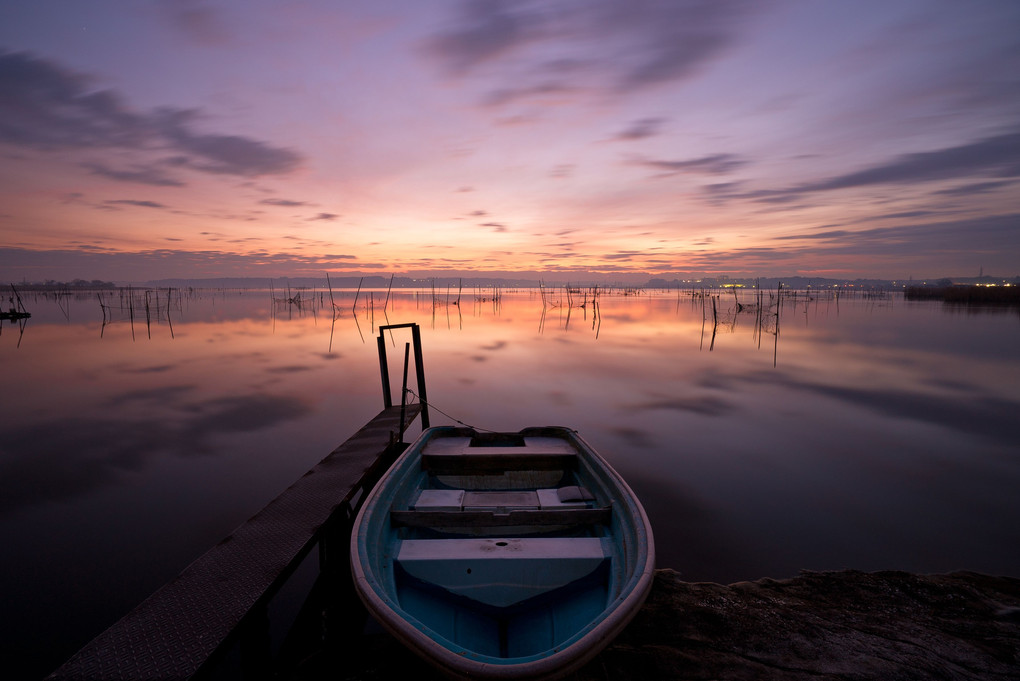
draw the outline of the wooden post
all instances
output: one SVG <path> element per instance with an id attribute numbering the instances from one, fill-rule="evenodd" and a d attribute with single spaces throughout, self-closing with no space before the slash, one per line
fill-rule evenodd
<path id="1" fill-rule="evenodd" d="M 385 344 L 385 340 L 381 328 L 380 333 L 377 339 L 382 385 L 382 389 L 385 408 L 393 407 L 389 381 L 388 367 Z"/>
<path id="2" fill-rule="evenodd" d="M 410 343 L 405 343 L 405 349 L 403 369 L 403 376 L 401 396 L 401 406 L 399 428 L 398 434 L 401 442 L 405 428 L 406 403 L 407 385 L 410 345 Z"/>
<path id="3" fill-rule="evenodd" d="M 423 365 L 423 358 L 420 327 L 416 324 L 412 324 L 412 338 L 414 346 L 416 373 L 419 397 L 421 404 L 421 419 L 423 428 L 429 428 L 430 426 L 425 378 L 425 373 Z"/>

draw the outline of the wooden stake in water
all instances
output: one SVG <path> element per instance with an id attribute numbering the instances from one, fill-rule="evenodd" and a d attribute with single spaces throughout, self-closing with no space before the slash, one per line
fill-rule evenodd
<path id="1" fill-rule="evenodd" d="M 384 304 L 383 311 L 385 315 L 387 309 L 390 297 L 390 294 L 395 274 L 391 274 L 391 278 L 388 286 L 386 298 Z"/>
<path id="2" fill-rule="evenodd" d="M 358 289 L 357 290 L 352 309 L 356 314 L 356 308 L 359 296 L 360 296 L 360 291 L 363 281 L 363 276 L 359 281 Z"/>
<path id="3" fill-rule="evenodd" d="M 172 287 L 168 288 L 167 311 L 168 324 L 170 329 L 172 340 L 174 337 L 174 333 L 172 325 L 171 312 L 171 306 L 170 308 L 172 292 Z"/>
<path id="4" fill-rule="evenodd" d="M 331 302 L 331 307 L 335 312 L 336 306 L 334 301 L 333 294 L 330 281 L 328 271 L 326 274 L 327 284 L 329 291 Z"/>
<path id="5" fill-rule="evenodd" d="M 777 291 L 776 329 L 775 330 L 774 355 L 774 368 L 777 366 L 778 340 L 780 329 L 780 320 L 782 301 L 781 290 L 782 286 L 781 282 L 778 282 Z"/>

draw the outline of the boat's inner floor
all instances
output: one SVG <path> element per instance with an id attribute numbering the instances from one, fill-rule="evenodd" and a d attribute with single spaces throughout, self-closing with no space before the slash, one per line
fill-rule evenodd
<path id="1" fill-rule="evenodd" d="M 394 561 L 397 596 L 403 609 L 440 635 L 474 653 L 500 657 L 523 657 L 551 650 L 596 618 L 605 608 L 610 595 L 613 550 L 608 538 L 612 511 L 610 500 L 597 498 L 576 472 L 576 453 L 563 441 L 525 450 L 503 447 L 465 448 L 438 439 L 439 446 L 423 452 L 419 493 L 391 510 L 391 522 L 399 534 Z"/>

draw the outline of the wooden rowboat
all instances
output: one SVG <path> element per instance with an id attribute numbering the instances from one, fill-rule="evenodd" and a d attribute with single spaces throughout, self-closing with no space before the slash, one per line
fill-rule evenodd
<path id="1" fill-rule="evenodd" d="M 516 433 L 481 433 L 469 428 L 430 427 L 403 453 L 368 496 L 356 520 L 351 540 L 351 560 L 356 590 L 371 614 L 407 647 L 451 677 L 503 679 L 554 678 L 576 669 L 604 648 L 640 608 L 651 585 L 654 567 L 653 533 L 643 509 L 623 479 L 575 431 L 560 427 L 528 428 Z"/>

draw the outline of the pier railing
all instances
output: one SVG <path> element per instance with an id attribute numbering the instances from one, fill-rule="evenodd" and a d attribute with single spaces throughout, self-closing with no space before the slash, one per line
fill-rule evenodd
<path id="1" fill-rule="evenodd" d="M 386 332 L 403 328 L 410 328 L 412 335 L 417 386 L 421 409 L 422 429 L 430 426 L 422 351 L 420 327 L 414 323 L 406 323 L 380 327 L 377 339 L 384 405 L 387 409 L 393 405 L 385 341 Z M 409 353 L 412 343 L 405 343 L 405 349 L 403 371 L 403 384 L 401 394 L 401 406 L 406 405 Z"/>
<path id="2" fill-rule="evenodd" d="M 379 346 L 385 409 L 275 499 L 112 626 L 100 634 L 49 676 L 52 680 L 117 679 L 269 679 L 328 642 L 345 638 L 361 622 L 352 622 L 351 613 L 363 613 L 352 592 L 349 573 L 349 539 L 351 525 L 365 496 L 404 448 L 403 431 L 420 414 L 425 428 L 428 422 L 420 333 L 416 324 L 380 327 Z M 407 327 L 413 334 L 419 403 L 392 405 L 383 332 Z M 404 392 L 406 396 L 409 344 L 405 347 Z M 290 595 L 281 606 L 279 595 L 297 589 L 304 597 Z"/>

